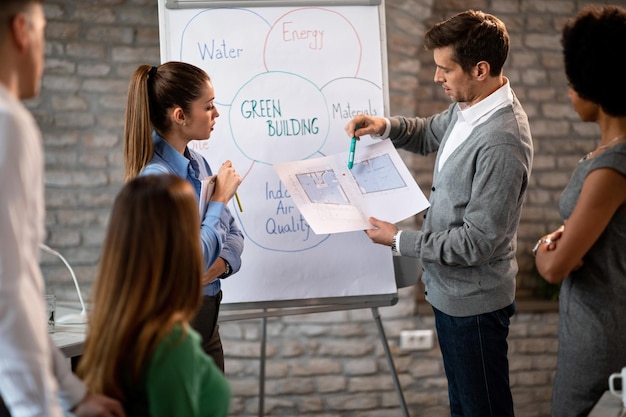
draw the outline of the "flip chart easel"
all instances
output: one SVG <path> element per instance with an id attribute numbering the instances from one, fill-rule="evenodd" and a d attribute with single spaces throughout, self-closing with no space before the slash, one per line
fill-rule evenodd
<path id="1" fill-rule="evenodd" d="M 271 317 L 353 309 L 370 308 L 379 334 L 396 393 L 398 398 L 403 417 L 409 417 L 409 413 L 386 336 L 378 308 L 380 306 L 389 306 L 397 303 L 398 299 L 397 295 L 387 300 L 380 298 L 376 300 L 366 299 L 351 304 L 341 303 L 322 303 L 288 309 L 279 309 L 273 310 L 265 309 L 249 313 L 221 314 L 219 322 L 256 318 L 261 318 L 260 337 L 259 401 L 259 417 L 264 416 L 266 346 L 267 340 L 267 318 Z M 417 284 L 418 271 L 420 267 L 419 262 L 414 258 L 394 256 L 393 261 L 395 280 L 399 289 Z M 232 310 L 231 306 L 227 306 L 226 310 Z"/>
<path id="2" fill-rule="evenodd" d="M 343 130 L 346 123 L 358 112 L 381 117 L 388 113 L 387 66 L 384 8 L 383 0 L 312 0 L 266 1 L 159 0 L 159 17 L 161 60 L 189 62 L 208 71 L 215 89 L 215 102 L 221 114 L 209 139 L 190 143 L 190 147 L 201 153 L 215 170 L 227 159 L 244 178 L 238 192 L 243 210 L 233 201 L 228 205 L 244 234 L 245 240 L 241 271 L 222 282 L 223 294 L 221 320 L 261 318 L 263 335 L 261 358 L 263 366 L 265 359 L 265 325 L 268 317 L 351 309 L 370 308 L 377 323 L 404 412 L 408 416 L 378 312 L 378 307 L 394 305 L 398 300 L 393 261 L 388 247 L 372 244 L 362 231 L 318 236 L 312 232 L 273 168 L 273 163 L 315 158 L 348 150 L 350 139 Z M 355 149 L 358 160 L 359 147 L 374 143 L 370 137 L 363 137 Z"/>

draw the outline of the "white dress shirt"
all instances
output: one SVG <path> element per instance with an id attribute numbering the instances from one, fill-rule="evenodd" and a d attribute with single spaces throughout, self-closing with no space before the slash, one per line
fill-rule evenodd
<path id="1" fill-rule="evenodd" d="M 39 265 L 39 246 L 45 235 L 44 222 L 45 209 L 44 198 L 43 155 L 40 131 L 29 111 L 0 84 L 0 394 L 13 417 L 48 416 L 63 416 L 63 409 L 70 409 L 84 397 L 87 389 L 71 372 L 62 354 L 54 345 L 48 333 L 43 295 L 45 286 Z"/>
<path id="2" fill-rule="evenodd" d="M 507 78 L 504 85 L 487 97 L 472 106 L 467 106 L 462 103 L 458 103 L 457 110 L 458 118 L 443 148 L 438 151 L 442 154 L 439 157 L 437 170 L 440 171 L 450 155 L 460 146 L 465 142 L 475 127 L 485 121 L 497 110 L 512 104 L 513 100 L 513 95 Z"/>

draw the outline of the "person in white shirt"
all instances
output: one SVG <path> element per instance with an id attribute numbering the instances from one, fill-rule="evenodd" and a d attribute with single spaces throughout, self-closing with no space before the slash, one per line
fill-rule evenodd
<path id="1" fill-rule="evenodd" d="M 44 302 L 44 282 L 39 266 L 39 247 L 44 237 L 44 206 L 43 155 L 40 131 L 31 115 L 20 100 L 34 97 L 38 94 L 44 66 L 44 32 L 46 21 L 41 0 L 3 0 L 0 4 L 0 128 L 0 398 L 0 416 L 9 413 L 13 417 L 32 417 L 63 416 L 66 410 L 78 416 L 124 416 L 123 409 L 118 402 L 107 397 L 88 393 L 82 382 L 72 374 L 62 354 L 54 345 L 47 331 Z"/>

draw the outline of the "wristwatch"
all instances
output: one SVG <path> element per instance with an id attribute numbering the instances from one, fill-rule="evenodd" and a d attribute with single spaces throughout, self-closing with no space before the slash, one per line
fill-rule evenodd
<path id="1" fill-rule="evenodd" d="M 228 277 L 231 273 L 232 272 L 230 264 L 224 258 L 225 268 L 225 272 L 218 276 L 218 278 L 224 278 Z"/>
<path id="2" fill-rule="evenodd" d="M 399 250 L 398 245 L 399 244 L 398 240 L 400 232 L 399 230 L 392 238 L 391 249 L 394 254 L 399 254 Z"/>

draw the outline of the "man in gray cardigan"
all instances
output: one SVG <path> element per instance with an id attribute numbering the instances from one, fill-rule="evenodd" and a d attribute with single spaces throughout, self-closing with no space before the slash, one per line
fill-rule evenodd
<path id="1" fill-rule="evenodd" d="M 434 81 L 440 84 L 453 102 L 445 112 L 428 117 L 403 117 L 379 118 L 359 114 L 346 125 L 348 135 L 390 138 L 395 147 L 424 155 L 437 151 L 429 208 L 421 231 L 399 230 L 393 224 L 374 218 L 370 219 L 374 229 L 365 231 L 373 242 L 390 246 L 395 253 L 419 258 L 424 270 L 422 279 L 426 290 L 426 298 L 433 307 L 437 331 L 447 378 L 452 417 L 505 417 L 514 415 L 512 398 L 509 385 L 508 348 L 507 340 L 511 316 L 514 312 L 515 279 L 518 269 L 516 259 L 516 233 L 531 169 L 533 149 L 527 117 L 501 70 L 509 52 L 509 37 L 504 24 L 492 15 L 469 10 L 437 24 L 425 34 L 425 47 L 433 52 L 436 69 Z"/>

